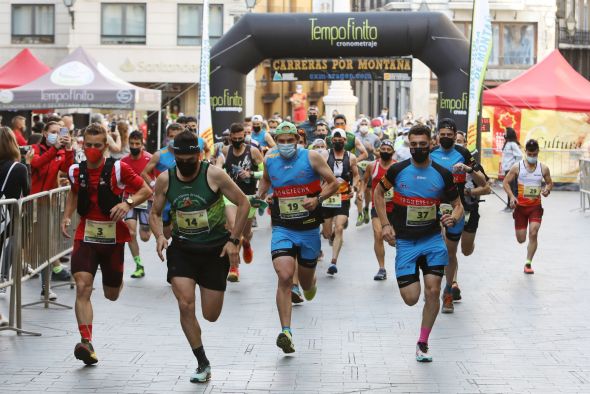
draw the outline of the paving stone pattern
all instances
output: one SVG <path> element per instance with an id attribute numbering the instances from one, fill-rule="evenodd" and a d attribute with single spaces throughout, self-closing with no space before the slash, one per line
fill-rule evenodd
<path id="1" fill-rule="evenodd" d="M 376 272 L 371 225 L 355 228 L 356 211 L 351 212 L 351 224 L 347 231 L 336 278 L 325 275 L 330 255 L 328 244 L 323 240 L 327 259 L 318 266 L 318 295 L 312 302 L 294 307 L 293 326 L 296 354 L 286 357 L 274 344 L 280 329 L 275 303 L 276 278 L 269 255 L 270 232 L 268 217 L 259 218 L 260 227 L 254 231 L 255 262 L 241 266 L 241 282 L 228 285 L 223 313 L 216 323 L 205 322 L 199 314 L 207 354 L 213 366 L 213 379 L 206 385 L 191 384 L 187 378 L 197 364 L 180 328 L 176 302 L 165 278 L 165 265 L 157 259 L 153 241 L 141 245 L 148 275 L 139 281 L 128 278 L 134 266 L 127 250 L 125 287 L 120 299 L 115 303 L 105 300 L 99 286 L 94 295 L 94 345 L 100 361 L 96 367 L 85 367 L 73 357 L 73 349 L 79 338 L 73 310 L 36 307 L 25 309 L 23 317 L 26 329 L 42 332 L 42 337 L 17 336 L 9 332 L 0 332 L 0 392 L 131 393 L 201 392 L 206 393 L 354 393 L 358 392 L 459 393 L 590 393 L 590 306 L 589 265 L 590 215 L 578 212 L 579 196 L 573 192 L 556 192 L 544 201 L 546 209 L 540 236 L 541 247 L 534 264 L 535 276 L 522 274 L 526 246 L 515 243 L 511 214 L 501 212 L 501 203 L 495 196 L 487 196 L 481 208 L 482 220 L 473 257 L 460 257 L 459 281 L 464 300 L 456 305 L 454 315 L 439 315 L 430 342 L 434 363 L 418 364 L 414 357 L 423 302 L 411 308 L 402 303 L 394 278 L 393 249 L 387 248 L 388 281 L 376 282 L 371 279 Z M 39 283 L 36 279 L 25 284 L 24 302 L 38 299 Z M 55 289 L 60 301 L 73 306 L 75 290 L 64 287 Z M 0 297 L 0 310 L 7 311 L 7 299 Z"/>

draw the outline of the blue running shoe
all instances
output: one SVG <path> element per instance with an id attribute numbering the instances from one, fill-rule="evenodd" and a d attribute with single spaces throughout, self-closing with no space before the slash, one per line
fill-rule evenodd
<path id="1" fill-rule="evenodd" d="M 336 274 L 338 271 L 336 264 L 331 263 L 327 271 L 327 274 L 332 275 Z"/>

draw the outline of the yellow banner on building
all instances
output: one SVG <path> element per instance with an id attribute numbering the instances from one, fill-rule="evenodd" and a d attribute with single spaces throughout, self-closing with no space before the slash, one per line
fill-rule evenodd
<path id="1" fill-rule="evenodd" d="M 482 123 L 490 125 L 481 131 L 482 150 L 481 161 L 487 174 L 493 178 L 504 175 L 501 166 L 502 150 L 504 143 L 504 135 L 506 127 L 512 127 L 516 132 L 524 153 L 525 142 L 531 139 L 536 139 L 540 146 L 540 155 L 539 160 L 549 166 L 554 182 L 578 183 L 579 159 L 583 157 L 588 157 L 590 152 L 590 113 L 521 109 L 509 107 L 501 107 L 483 106 L 482 118 L 490 120 Z"/>

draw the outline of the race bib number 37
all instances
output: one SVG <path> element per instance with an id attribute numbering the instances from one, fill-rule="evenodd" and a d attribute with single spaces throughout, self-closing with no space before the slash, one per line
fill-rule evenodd
<path id="1" fill-rule="evenodd" d="M 407 206 L 407 215 L 406 222 L 407 226 L 422 226 L 430 224 L 434 222 L 436 217 L 436 205 L 429 206 Z"/>
<path id="2" fill-rule="evenodd" d="M 182 211 L 176 211 L 176 222 L 179 232 L 189 235 L 193 235 L 209 231 L 208 215 L 206 210 L 201 210 L 199 211 L 184 212 Z"/>
<path id="3" fill-rule="evenodd" d="M 309 216 L 309 212 L 303 207 L 303 203 L 306 197 L 290 197 L 288 198 L 279 198 L 279 211 L 281 219 L 295 219 L 307 217 Z"/>
<path id="4" fill-rule="evenodd" d="M 84 242 L 90 243 L 109 244 L 116 244 L 116 222 L 86 220 L 85 224 L 84 235 Z"/>

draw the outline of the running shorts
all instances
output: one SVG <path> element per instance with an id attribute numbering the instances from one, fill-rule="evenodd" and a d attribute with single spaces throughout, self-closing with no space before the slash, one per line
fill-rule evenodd
<path id="1" fill-rule="evenodd" d="M 273 259 L 285 256 L 289 256 L 297 259 L 299 265 L 309 268 L 315 268 L 317 264 L 317 260 L 320 254 L 321 244 L 319 227 L 308 230 L 294 230 L 279 226 L 272 226 L 271 253 Z"/>
<path id="2" fill-rule="evenodd" d="M 149 214 L 151 210 L 152 203 L 150 200 L 148 203 L 148 208 L 146 209 L 134 208 L 129 210 L 124 220 L 134 220 L 139 221 L 140 225 L 145 226 L 149 226 Z"/>
<path id="3" fill-rule="evenodd" d="M 424 275 L 430 274 L 442 277 L 444 274 L 444 268 L 448 263 L 448 254 L 446 245 L 440 233 L 436 233 L 416 240 L 404 239 L 396 239 L 396 254 L 395 261 L 396 275 L 399 287 L 402 288 L 419 281 L 419 269 L 422 269 Z"/>
<path id="4" fill-rule="evenodd" d="M 226 243 L 221 245 L 204 247 L 195 245 L 187 241 L 174 239 L 166 251 L 167 265 L 168 269 L 167 280 L 170 283 L 173 277 L 183 277 L 192 279 L 200 286 L 211 290 L 224 291 L 226 290 L 227 277 L 230 266 L 229 256 L 219 257 Z"/>
<path id="5" fill-rule="evenodd" d="M 448 228 L 447 227 L 445 231 L 447 239 L 452 241 L 457 242 L 460 240 L 462 232 L 464 231 L 465 223 L 465 216 L 462 216 L 460 220 L 452 227 Z"/>
<path id="6" fill-rule="evenodd" d="M 341 202 L 341 207 L 337 208 L 329 208 L 323 207 L 321 208 L 323 217 L 324 219 L 328 219 L 343 215 L 344 216 L 348 217 L 349 216 L 350 206 L 350 200 L 346 200 Z"/>
<path id="7" fill-rule="evenodd" d="M 251 207 L 249 211 L 248 218 L 249 219 L 253 219 L 255 216 L 257 209 L 258 208 L 255 208 Z M 234 206 L 235 208 L 235 204 L 234 204 L 228 199 L 224 196 L 224 202 L 226 206 Z"/>
<path id="8" fill-rule="evenodd" d="M 465 214 L 466 219 L 468 218 L 467 222 L 465 224 L 463 231 L 469 233 L 476 233 L 478 228 L 480 216 L 478 210 L 478 208 L 473 208 L 471 212 L 466 211 Z"/>
<path id="9" fill-rule="evenodd" d="M 523 206 L 517 205 L 513 212 L 513 216 L 515 223 L 515 230 L 526 230 L 529 223 L 534 222 L 541 223 L 544 210 L 540 204 L 536 205 L 530 206 Z"/>
<path id="10" fill-rule="evenodd" d="M 79 272 L 87 272 L 95 276 L 98 268 L 100 265 L 102 276 L 102 282 L 104 286 L 119 288 L 123 282 L 124 262 L 124 249 L 125 243 L 107 244 L 98 244 L 85 242 L 81 240 L 75 240 L 71 260 L 71 268 L 72 274 Z"/>

